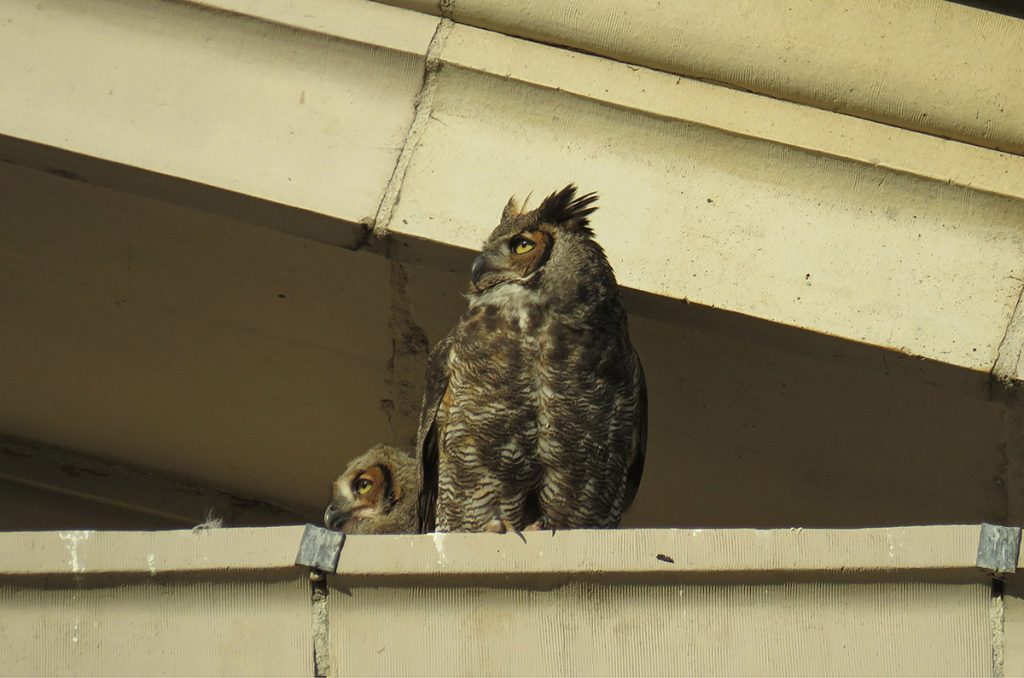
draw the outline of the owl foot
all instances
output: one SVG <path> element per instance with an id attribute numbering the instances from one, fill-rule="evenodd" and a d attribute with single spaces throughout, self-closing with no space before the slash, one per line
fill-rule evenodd
<path id="1" fill-rule="evenodd" d="M 539 531 L 548 529 L 548 521 L 545 516 L 540 516 L 537 520 L 523 528 L 523 532 L 534 531 Z M 552 534 L 555 534 L 555 528 L 551 526 L 550 530 Z"/>
<path id="2" fill-rule="evenodd" d="M 513 533 L 526 543 L 525 537 L 519 529 L 509 520 L 501 518 L 494 518 L 486 524 L 484 528 L 485 532 L 502 534 L 509 533 Z"/>

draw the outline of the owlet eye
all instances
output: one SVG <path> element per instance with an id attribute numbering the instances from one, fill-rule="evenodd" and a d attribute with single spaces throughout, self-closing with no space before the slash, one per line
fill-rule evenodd
<path id="1" fill-rule="evenodd" d="M 510 246 L 513 253 L 519 255 L 530 252 L 535 246 L 534 242 L 521 236 L 517 236 L 510 241 Z"/>
<path id="2" fill-rule="evenodd" d="M 357 494 L 362 495 L 367 493 L 372 487 L 374 483 L 370 480 L 365 478 L 361 478 L 354 482 L 354 488 Z"/>

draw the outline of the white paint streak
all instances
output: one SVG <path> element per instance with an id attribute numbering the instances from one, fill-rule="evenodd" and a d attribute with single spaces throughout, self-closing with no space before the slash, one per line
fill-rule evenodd
<path id="1" fill-rule="evenodd" d="M 90 537 L 92 531 L 86 530 L 80 531 L 58 532 L 59 538 L 64 541 L 69 554 L 69 562 L 72 572 L 78 574 L 86 571 L 85 564 L 79 556 L 78 549 L 79 542 L 86 540 Z"/>
<path id="2" fill-rule="evenodd" d="M 79 620 L 77 617 L 74 622 L 72 633 L 72 637 L 71 639 L 73 643 L 77 643 L 79 640 Z"/>
<path id="3" fill-rule="evenodd" d="M 156 572 L 155 554 L 149 554 L 147 557 L 147 564 L 149 572 L 151 576 L 155 576 Z"/>
<path id="4" fill-rule="evenodd" d="M 895 546 L 892 535 L 889 531 L 885 531 L 886 539 L 888 543 L 888 553 L 890 560 L 894 560 L 896 557 Z"/>
<path id="5" fill-rule="evenodd" d="M 432 536 L 435 547 L 438 557 L 437 564 L 443 567 L 447 566 L 448 560 L 444 550 L 444 533 L 436 532 Z"/>

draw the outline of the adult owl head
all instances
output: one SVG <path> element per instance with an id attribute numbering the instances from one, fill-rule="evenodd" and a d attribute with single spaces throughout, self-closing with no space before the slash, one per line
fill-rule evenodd
<path id="1" fill-rule="evenodd" d="M 577 187 L 572 184 L 546 197 L 536 209 L 522 213 L 513 196 L 504 208 L 500 222 L 485 243 L 471 270 L 470 301 L 485 295 L 489 298 L 516 292 L 509 285 L 536 290 L 541 285 L 548 270 L 562 270 L 577 280 L 593 281 L 590 275 L 599 274 L 602 283 L 614 285 L 614 279 L 601 248 L 593 239 L 588 216 L 596 211 L 597 193 L 590 193 L 576 197 Z M 578 302 L 576 295 L 566 301 Z M 568 294 L 573 290 L 559 290 Z"/>

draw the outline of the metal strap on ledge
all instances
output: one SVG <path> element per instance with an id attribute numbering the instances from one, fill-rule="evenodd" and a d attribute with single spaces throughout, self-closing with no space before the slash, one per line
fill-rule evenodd
<path id="1" fill-rule="evenodd" d="M 307 524 L 304 531 L 295 560 L 295 564 L 311 567 L 326 572 L 335 572 L 345 540 L 346 535 L 342 532 L 338 532 Z"/>
<path id="2" fill-rule="evenodd" d="M 1021 538 L 1021 527 L 1011 527 L 982 523 L 980 532 L 976 563 L 978 567 L 995 575 L 1015 573 L 1017 564 Z"/>

